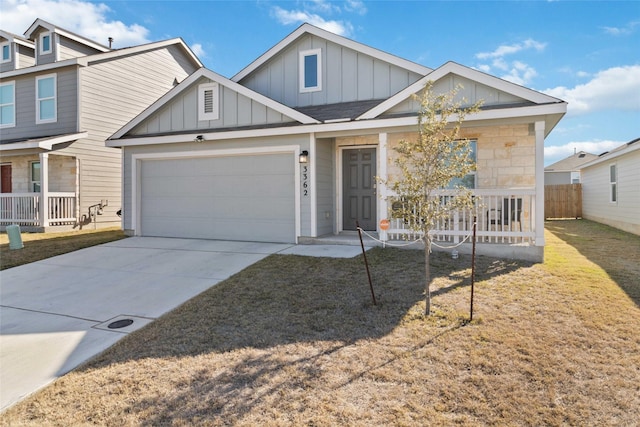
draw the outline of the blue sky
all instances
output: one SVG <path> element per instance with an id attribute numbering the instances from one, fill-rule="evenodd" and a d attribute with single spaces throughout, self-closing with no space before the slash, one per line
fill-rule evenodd
<path id="1" fill-rule="evenodd" d="M 250 0 L 238 1 L 163 1 L 1 0 L 0 29 L 22 35 L 37 17 L 105 44 L 110 35 L 116 48 L 181 36 L 208 68 L 228 77 L 232 76 L 303 23 L 307 22 L 357 41 L 435 69 L 448 61 L 454 61 L 568 101 L 568 113 L 548 137 L 545 144 L 545 165 L 573 154 L 574 149 L 599 154 L 640 136 L 640 1 L 370 1 L 361 0 L 329 1 L 325 0 L 291 1 Z"/>

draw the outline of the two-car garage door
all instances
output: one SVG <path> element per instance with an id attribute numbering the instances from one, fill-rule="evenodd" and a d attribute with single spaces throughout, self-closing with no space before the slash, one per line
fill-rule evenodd
<path id="1" fill-rule="evenodd" d="M 142 160 L 140 175 L 140 218 L 141 236 L 154 236 L 273 242 L 295 242 L 295 192 L 294 153 L 276 153 L 270 154 L 148 160 Z"/>

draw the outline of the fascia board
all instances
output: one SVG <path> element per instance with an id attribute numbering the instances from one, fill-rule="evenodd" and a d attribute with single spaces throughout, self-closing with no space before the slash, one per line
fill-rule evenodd
<path id="1" fill-rule="evenodd" d="M 243 95 L 267 106 L 304 124 L 319 123 L 318 121 L 271 99 L 255 92 L 216 73 L 206 68 L 201 68 L 189 76 L 173 89 L 160 98 L 131 121 L 111 136 L 108 140 L 114 140 L 122 138 L 126 134 L 168 103 L 174 98 L 193 85 L 196 81 L 202 77 L 206 77 Z"/>
<path id="2" fill-rule="evenodd" d="M 312 25 L 305 23 L 243 69 L 231 78 L 232 81 L 238 82 L 268 61 L 304 34 L 308 33 L 327 40 L 334 43 L 363 53 L 386 62 L 394 64 L 421 75 L 431 72 L 432 69 L 360 43 L 352 40 L 321 29 Z"/>
<path id="3" fill-rule="evenodd" d="M 524 99 L 538 104 L 559 103 L 565 103 L 561 100 L 541 93 L 473 69 L 461 65 L 453 62 L 448 62 L 425 76 L 421 79 L 357 118 L 356 120 L 375 118 L 402 102 L 414 94 L 422 90 L 429 81 L 435 82 L 447 75 L 451 73 L 455 74 Z"/>
<path id="4" fill-rule="evenodd" d="M 158 144 L 181 143 L 194 140 L 198 135 L 202 135 L 206 141 L 212 141 L 234 139 L 297 135 L 315 133 L 317 137 L 324 137 L 339 136 L 340 132 L 360 131 L 365 130 L 403 128 L 409 126 L 417 126 L 417 116 L 408 116 L 404 117 L 332 123 L 321 123 L 275 128 L 265 128 L 246 130 L 232 130 L 221 132 L 209 132 L 195 130 L 179 134 L 165 135 L 160 136 L 112 138 L 106 141 L 106 147 L 117 147 L 138 146 Z M 562 107 L 555 105 L 535 106 L 512 109 L 481 111 L 467 117 L 467 121 L 470 125 L 489 120 L 530 119 L 529 121 L 551 114 L 557 114 L 562 113 Z M 450 121 L 455 121 L 456 117 L 452 116 Z"/>
<path id="5" fill-rule="evenodd" d="M 70 142 L 87 137 L 89 135 L 87 131 L 78 133 L 65 135 L 39 140 L 29 140 L 17 143 L 0 145 L 0 151 L 12 151 L 17 150 L 37 148 L 49 151 L 52 150 L 54 145 Z"/>
<path id="6" fill-rule="evenodd" d="M 636 143 L 631 145 L 617 151 L 610 152 L 601 157 L 598 158 L 584 164 L 579 167 L 580 170 L 605 162 L 610 161 L 614 159 L 640 149 L 640 143 Z"/>
<path id="7" fill-rule="evenodd" d="M 99 43 L 74 33 L 64 29 L 38 18 L 34 22 L 24 34 L 29 40 L 38 27 L 42 27 L 49 31 L 54 32 L 58 34 L 103 52 L 109 52 L 111 49 Z"/>
<path id="8" fill-rule="evenodd" d="M 3 30 L 0 30 L 0 37 L 3 37 L 9 41 L 9 42 L 19 44 L 26 47 L 33 49 L 35 45 L 31 40 L 28 40 L 16 35 Z"/>
<path id="9" fill-rule="evenodd" d="M 191 59 L 200 67 L 202 67 L 202 63 L 200 61 L 180 37 L 166 40 L 115 50 L 103 53 L 95 54 L 78 58 L 90 65 L 92 62 L 115 58 L 120 56 L 138 54 L 147 51 L 161 48 L 173 45 L 177 45 L 181 46 Z"/>
<path id="10" fill-rule="evenodd" d="M 3 79 L 25 75 L 39 73 L 45 71 L 53 70 L 70 66 L 86 66 L 86 63 L 80 60 L 83 58 L 73 58 L 67 60 L 40 65 L 27 67 L 14 70 L 6 72 L 0 73 L 0 78 Z"/>

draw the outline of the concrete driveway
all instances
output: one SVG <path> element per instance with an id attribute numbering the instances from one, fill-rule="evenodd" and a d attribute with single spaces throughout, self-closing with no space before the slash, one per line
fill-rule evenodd
<path id="1" fill-rule="evenodd" d="M 319 256 L 352 257 L 358 255 L 360 248 L 345 246 L 300 246 L 281 244 L 139 237 L 132 237 L 25 265 L 0 272 L 0 412 L 106 349 L 130 332 L 140 328 L 212 286 L 273 253 Z"/>

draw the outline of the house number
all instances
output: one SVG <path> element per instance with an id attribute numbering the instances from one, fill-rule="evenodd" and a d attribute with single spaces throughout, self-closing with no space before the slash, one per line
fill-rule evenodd
<path id="1" fill-rule="evenodd" d="M 309 194 L 308 172 L 308 166 L 304 165 L 302 168 L 302 186 L 303 196 L 308 196 Z"/>

